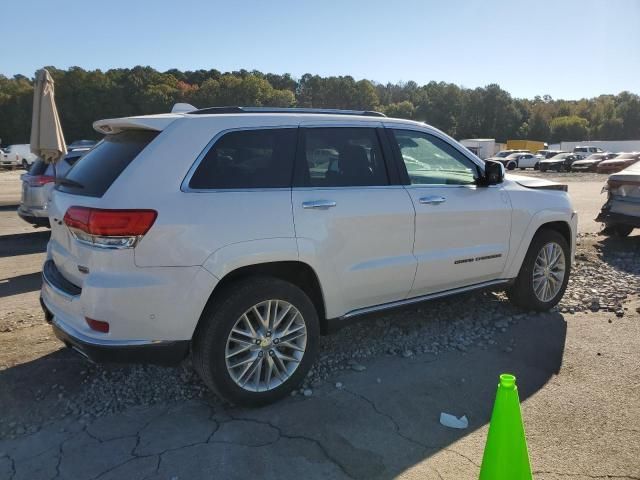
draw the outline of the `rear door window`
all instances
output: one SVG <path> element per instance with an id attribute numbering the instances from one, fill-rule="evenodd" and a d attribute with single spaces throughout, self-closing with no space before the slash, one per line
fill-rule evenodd
<path id="1" fill-rule="evenodd" d="M 302 147 L 300 152 L 299 169 L 297 184 L 301 186 L 326 187 L 375 186 L 389 185 L 389 180 L 379 140 L 375 128 L 348 127 L 330 128 L 302 128 Z"/>
<path id="2" fill-rule="evenodd" d="M 125 169 L 142 150 L 157 136 L 159 132 L 142 130 L 128 130 L 123 132 L 106 136 L 103 141 L 75 163 L 66 176 L 69 182 L 57 185 L 57 189 L 63 192 L 86 196 L 101 197 Z"/>
<path id="3" fill-rule="evenodd" d="M 291 187 L 297 135 L 297 128 L 278 128 L 234 131 L 225 134 L 208 150 L 189 181 L 189 188 L 198 190 L 209 189 L 285 188 Z"/>

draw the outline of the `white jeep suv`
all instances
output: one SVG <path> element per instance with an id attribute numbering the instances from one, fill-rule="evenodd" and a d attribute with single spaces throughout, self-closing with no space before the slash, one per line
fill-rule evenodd
<path id="1" fill-rule="evenodd" d="M 319 335 L 359 315 L 481 288 L 506 289 L 514 302 L 527 309 L 546 310 L 557 304 L 567 285 L 574 250 L 577 219 L 564 185 L 523 177 L 504 178 L 504 167 L 496 162 L 483 162 L 445 134 L 425 124 L 386 117 L 374 112 L 229 107 L 97 121 L 93 126 L 107 137 L 76 164 L 55 188 L 49 207 L 52 233 L 43 270 L 42 304 L 58 338 L 92 360 L 172 363 L 190 356 L 205 383 L 231 402 L 246 405 L 266 404 L 288 394 L 303 378 L 317 355 Z"/>

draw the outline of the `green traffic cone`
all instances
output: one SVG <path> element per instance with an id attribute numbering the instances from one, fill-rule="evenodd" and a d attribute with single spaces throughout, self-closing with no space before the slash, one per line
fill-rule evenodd
<path id="1" fill-rule="evenodd" d="M 524 429 L 521 414 L 515 375 L 501 373 L 490 424 L 480 472 L 480 480 L 532 480 L 532 476 Z"/>

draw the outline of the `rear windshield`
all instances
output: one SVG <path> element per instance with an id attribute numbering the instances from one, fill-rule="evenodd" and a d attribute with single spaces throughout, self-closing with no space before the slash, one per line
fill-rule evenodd
<path id="1" fill-rule="evenodd" d="M 130 130 L 120 133 L 106 136 L 103 141 L 74 164 L 73 168 L 69 171 L 66 177 L 70 182 L 58 185 L 56 188 L 61 191 L 78 195 L 101 197 L 136 156 L 157 136 L 159 132 L 154 132 L 139 130 Z"/>
<path id="2" fill-rule="evenodd" d="M 42 159 L 38 159 L 33 162 L 28 172 L 28 174 L 33 176 L 44 175 L 48 165 Z"/>

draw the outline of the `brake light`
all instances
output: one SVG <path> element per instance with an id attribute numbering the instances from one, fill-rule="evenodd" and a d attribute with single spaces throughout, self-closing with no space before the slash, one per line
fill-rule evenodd
<path id="1" fill-rule="evenodd" d="M 29 186 L 35 187 L 42 186 L 46 184 L 54 182 L 55 178 L 53 176 L 41 175 L 35 175 L 33 176 L 27 176 L 26 180 Z"/>
<path id="2" fill-rule="evenodd" d="M 141 209 L 133 210 L 111 210 L 74 206 L 68 209 L 64 217 L 64 222 L 68 227 L 74 237 L 80 242 L 106 248 L 131 248 L 146 234 L 155 221 L 158 213 L 154 210 L 145 210 Z"/>
<path id="3" fill-rule="evenodd" d="M 90 317 L 85 317 L 85 319 L 89 327 L 93 330 L 103 333 L 108 333 L 109 331 L 109 323 L 104 321 L 101 321 L 89 318 Z"/>

